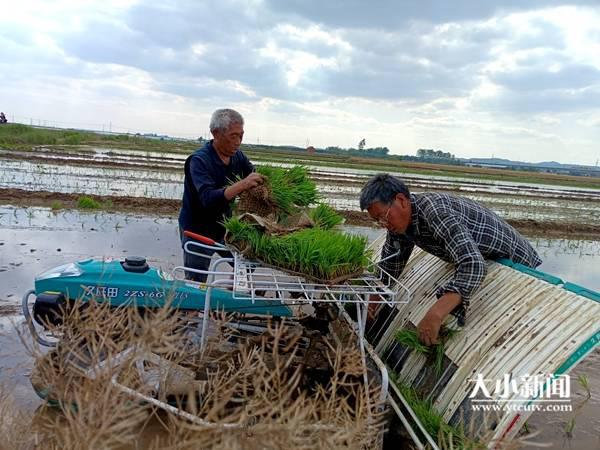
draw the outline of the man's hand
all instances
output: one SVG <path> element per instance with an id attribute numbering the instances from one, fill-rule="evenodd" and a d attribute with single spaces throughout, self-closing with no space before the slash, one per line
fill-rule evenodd
<path id="1" fill-rule="evenodd" d="M 377 300 L 380 298 L 379 295 L 374 294 L 370 296 L 370 302 L 368 306 L 367 313 L 367 317 L 369 321 L 373 321 L 377 312 L 379 307 L 382 305 L 378 303 L 370 303 Z"/>
<path id="2" fill-rule="evenodd" d="M 457 306 L 461 303 L 461 297 L 459 294 L 452 292 L 447 292 L 429 309 L 417 327 L 418 336 L 420 341 L 426 345 L 432 345 L 437 343 L 441 325 L 448 314 Z"/>
<path id="3" fill-rule="evenodd" d="M 265 180 L 265 178 L 263 175 L 256 172 L 252 173 L 242 180 L 244 187 L 243 191 L 249 190 L 253 188 L 263 184 Z"/>
<path id="4" fill-rule="evenodd" d="M 226 200 L 230 201 L 241 193 L 256 187 L 264 183 L 265 177 L 258 173 L 254 172 L 249 175 L 243 179 L 233 184 L 225 189 L 224 194 Z"/>
<path id="5" fill-rule="evenodd" d="M 419 340 L 423 343 L 428 346 L 438 343 L 439 330 L 440 330 L 443 318 L 435 311 L 433 306 L 426 314 L 423 318 L 418 325 L 417 329 Z"/>

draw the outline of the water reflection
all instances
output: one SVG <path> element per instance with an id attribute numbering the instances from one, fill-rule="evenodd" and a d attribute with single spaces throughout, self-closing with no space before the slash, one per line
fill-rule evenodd
<path id="1" fill-rule="evenodd" d="M 600 292 L 600 241 L 533 238 L 529 239 L 543 259 L 542 265 L 537 269 L 556 275 L 565 281 L 569 281 Z"/>

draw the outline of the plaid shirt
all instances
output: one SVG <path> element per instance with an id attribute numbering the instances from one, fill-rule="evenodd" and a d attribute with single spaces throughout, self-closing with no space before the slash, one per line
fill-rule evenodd
<path id="1" fill-rule="evenodd" d="M 464 325 L 470 298 L 486 276 L 487 270 L 484 258 L 491 259 L 506 258 L 533 268 L 537 267 L 542 261 L 533 247 L 512 227 L 492 211 L 469 199 L 457 197 L 442 193 L 411 194 L 412 220 L 405 234 L 388 233 L 382 252 L 382 259 L 399 251 L 398 255 L 380 263 L 381 268 L 394 277 L 400 276 L 410 256 L 415 245 L 432 254 L 448 262 L 455 264 L 456 270 L 453 279 L 438 288 L 435 294 L 438 298 L 449 292 L 459 293 L 463 302 L 451 313 L 457 318 L 459 325 Z"/>

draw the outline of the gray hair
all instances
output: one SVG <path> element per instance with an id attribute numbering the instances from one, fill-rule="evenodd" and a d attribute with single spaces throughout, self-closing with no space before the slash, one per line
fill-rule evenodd
<path id="1" fill-rule="evenodd" d="M 385 173 L 381 173 L 376 175 L 368 181 L 362 189 L 360 195 L 360 206 L 361 210 L 367 209 L 376 202 L 380 202 L 390 206 L 397 194 L 402 194 L 408 198 L 410 198 L 410 193 L 408 188 L 405 183 L 398 178 Z"/>
<path id="2" fill-rule="evenodd" d="M 210 131 L 216 130 L 225 131 L 233 124 L 239 124 L 244 125 L 244 120 L 241 114 L 236 111 L 232 109 L 218 109 L 212 113 L 210 124 Z"/>

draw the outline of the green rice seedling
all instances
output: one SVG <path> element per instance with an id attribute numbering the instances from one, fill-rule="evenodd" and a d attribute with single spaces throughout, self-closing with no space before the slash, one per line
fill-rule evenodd
<path id="1" fill-rule="evenodd" d="M 228 241 L 235 245 L 250 257 L 254 257 L 270 265 L 321 280 L 332 280 L 362 271 L 369 264 L 369 256 L 366 250 L 367 238 L 362 236 L 348 235 L 340 232 L 315 228 L 297 231 L 284 236 L 270 236 L 263 233 L 255 227 L 236 218 L 231 218 L 224 223 L 228 233 Z"/>
<path id="2" fill-rule="evenodd" d="M 256 227 L 249 223 L 245 222 L 234 216 L 228 219 L 224 223 L 224 225 L 229 234 L 231 235 L 234 242 L 245 241 L 249 241 L 257 236 L 259 232 L 256 229 Z"/>
<path id="3" fill-rule="evenodd" d="M 297 166 L 287 169 L 266 165 L 257 168 L 257 172 L 265 176 L 267 185 L 270 190 L 273 201 L 280 211 L 285 215 L 289 215 L 294 213 L 298 207 L 304 207 L 316 202 L 318 198 L 318 194 L 316 184 L 308 177 L 306 168 L 301 166 Z"/>
<path id="4" fill-rule="evenodd" d="M 574 410 L 573 415 L 565 425 L 564 431 L 566 436 L 569 438 L 573 438 L 573 431 L 575 427 L 577 418 L 581 413 L 582 410 L 585 405 L 591 398 L 591 393 L 588 379 L 585 374 L 582 374 L 577 377 L 578 382 L 586 392 L 586 397 L 579 404 L 575 406 Z"/>
<path id="5" fill-rule="evenodd" d="M 397 332 L 396 337 L 396 341 L 402 345 L 411 349 L 419 353 L 428 354 L 430 350 L 429 347 L 422 343 L 419 339 L 417 333 L 413 330 L 406 329 L 402 329 Z"/>
<path id="6" fill-rule="evenodd" d="M 315 183 L 308 177 L 307 169 L 302 166 L 295 166 L 287 171 L 287 181 L 290 186 L 294 186 L 295 189 L 292 190 L 294 203 L 299 206 L 307 206 L 315 202 L 318 198 L 318 194 Z"/>
<path id="7" fill-rule="evenodd" d="M 586 392 L 587 399 L 591 398 L 591 392 L 589 384 L 589 380 L 585 374 L 580 374 L 577 379 L 577 380 L 582 387 Z"/>
<path id="8" fill-rule="evenodd" d="M 399 379 L 397 375 L 392 374 L 392 380 L 416 415 L 429 435 L 437 439 L 438 443 L 442 448 L 455 449 L 483 449 L 487 448 L 484 443 L 466 436 L 463 426 L 459 427 L 453 426 L 445 422 L 441 413 L 435 410 L 430 399 L 423 399 L 414 388 L 407 383 Z"/>
<path id="9" fill-rule="evenodd" d="M 411 407 L 421 422 L 428 433 L 432 436 L 437 436 L 442 427 L 443 419 L 441 415 L 434 410 L 430 401 L 421 399 L 416 391 L 407 384 L 399 381 L 394 382 L 398 387 L 404 398 Z"/>
<path id="10" fill-rule="evenodd" d="M 567 423 L 565 426 L 565 433 L 568 438 L 572 438 L 573 436 L 573 431 L 575 427 L 576 422 L 576 418 L 574 417 L 572 417 Z"/>
<path id="11" fill-rule="evenodd" d="M 400 329 L 396 335 L 396 339 L 400 344 L 413 350 L 419 353 L 427 355 L 429 362 L 433 365 L 435 372 L 438 376 L 442 373 L 445 350 L 445 345 L 460 331 L 442 326 L 439 335 L 439 342 L 430 347 L 423 344 L 419 339 L 416 331 L 407 329 Z"/>
<path id="12" fill-rule="evenodd" d="M 309 216 L 316 226 L 325 229 L 331 229 L 340 224 L 344 221 L 343 217 L 336 213 L 334 209 L 328 205 L 321 203 L 314 209 L 309 212 Z"/>
<path id="13" fill-rule="evenodd" d="M 95 200 L 90 197 L 86 196 L 83 196 L 78 198 L 78 207 L 82 209 L 97 209 L 101 207 L 101 204 Z"/>
<path id="14" fill-rule="evenodd" d="M 365 237 L 348 235 L 341 233 L 314 228 L 296 232 L 281 238 L 281 246 L 285 248 L 291 256 L 287 261 L 291 266 L 295 261 L 298 272 L 310 274 L 316 278 L 331 279 L 361 271 L 367 266 L 369 261 L 365 251 L 367 241 Z"/>
<path id="15" fill-rule="evenodd" d="M 437 375 L 441 375 L 443 367 L 443 363 L 445 351 L 445 347 L 448 342 L 453 339 L 454 336 L 459 333 L 459 330 L 445 327 L 444 325 L 440 330 L 439 343 L 434 345 L 434 365 L 435 371 Z"/>
<path id="16" fill-rule="evenodd" d="M 52 211 L 56 211 L 62 209 L 63 209 L 64 206 L 63 206 L 62 202 L 58 201 L 53 201 L 51 204 L 51 209 Z"/>

